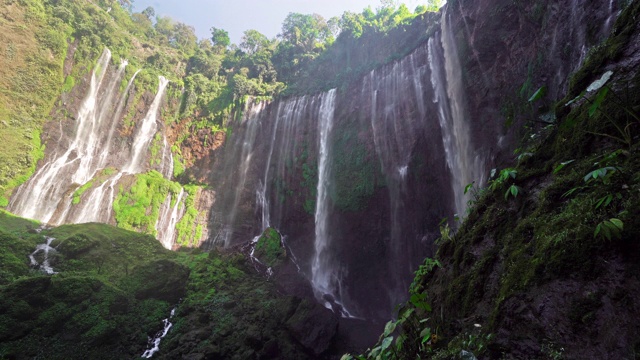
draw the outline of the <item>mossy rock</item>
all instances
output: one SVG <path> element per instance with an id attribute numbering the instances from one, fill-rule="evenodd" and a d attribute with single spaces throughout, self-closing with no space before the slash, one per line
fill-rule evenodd
<path id="1" fill-rule="evenodd" d="M 255 247 L 255 251 L 254 255 L 264 264 L 269 267 L 274 267 L 282 264 L 286 257 L 286 251 L 282 246 L 280 233 L 276 230 L 272 228 L 267 228 L 260 237 Z"/>
<path id="2" fill-rule="evenodd" d="M 152 298 L 167 301 L 171 303 L 177 303 L 184 295 L 186 291 L 186 284 L 189 276 L 189 272 L 188 268 L 171 260 L 163 259 L 147 263 L 134 269 L 133 275 L 128 279 L 130 286 L 135 289 L 135 295 L 137 299 L 147 299 Z"/>

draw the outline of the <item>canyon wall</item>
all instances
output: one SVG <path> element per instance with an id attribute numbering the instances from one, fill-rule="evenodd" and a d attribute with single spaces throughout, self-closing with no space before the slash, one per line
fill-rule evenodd
<path id="1" fill-rule="evenodd" d="M 312 293 L 320 302 L 346 317 L 388 318 L 396 304 L 404 299 L 414 270 L 424 257 L 433 253 L 441 219 L 464 218 L 469 197 L 464 191 L 467 184 L 485 185 L 491 169 L 511 161 L 523 129 L 541 121 L 552 123 L 552 102 L 568 90 L 567 76 L 583 63 L 590 48 L 598 44 L 610 30 L 617 11 L 616 4 L 574 0 L 564 5 L 545 1 L 525 3 L 502 0 L 474 2 L 461 0 L 450 1 L 437 18 L 425 17 L 430 23 L 425 26 L 430 37 L 404 58 L 375 69 L 362 78 L 323 93 L 266 101 L 248 100 L 231 119 L 229 132 L 210 141 L 196 132 L 173 148 L 180 125 L 171 121 L 181 89 L 160 79 L 154 93 L 135 87 L 135 72 L 125 72 L 126 64 L 113 64 L 106 49 L 92 71 L 68 94 L 63 95 L 42 135 L 47 150 L 33 177 L 13 194 L 8 210 L 54 224 L 73 222 L 98 221 L 156 234 L 168 249 L 183 245 L 227 248 L 249 242 L 269 226 L 280 230 L 290 263 L 274 273 L 284 287 L 298 292 L 289 285 L 291 268 L 312 287 L 299 292 Z M 184 186 L 171 180 L 176 150 L 193 157 L 181 181 L 194 180 L 205 187 Z M 538 88 L 545 93 L 540 102 L 528 101 Z M 175 94 L 166 101 L 164 91 Z"/>
<path id="2" fill-rule="evenodd" d="M 513 161 L 513 153 L 526 126 L 537 128 L 542 121 L 551 122 L 552 101 L 566 94 L 569 75 L 583 63 L 589 49 L 605 38 L 618 11 L 611 2 L 610 6 L 577 1 L 564 5 L 541 2 L 522 4 L 509 1 L 493 1 L 482 4 L 452 0 L 432 28 L 433 35 L 405 58 L 372 71 L 369 75 L 342 88 L 312 96 L 297 97 L 248 105 L 243 120 L 233 125 L 233 132 L 224 148 L 215 154 L 218 163 L 206 171 L 220 197 L 214 205 L 214 233 L 204 247 L 231 246 L 249 241 L 269 226 L 277 228 L 284 236 L 283 243 L 301 274 L 309 280 L 318 300 L 348 316 L 384 319 L 404 297 L 413 272 L 424 257 L 432 254 L 440 220 L 464 217 L 469 197 L 463 193 L 466 185 L 475 182 L 476 188 L 485 185 L 491 169 Z M 544 96 L 534 104 L 528 100 L 540 88 Z M 282 282 L 291 281 L 284 274 Z"/>

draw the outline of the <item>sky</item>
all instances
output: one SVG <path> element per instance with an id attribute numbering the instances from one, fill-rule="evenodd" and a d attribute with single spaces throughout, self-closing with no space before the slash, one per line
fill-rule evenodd
<path id="1" fill-rule="evenodd" d="M 380 6 L 380 0 L 133 0 L 134 11 L 139 12 L 150 6 L 154 8 L 157 16 L 169 16 L 177 21 L 193 26 L 199 39 L 210 38 L 210 27 L 221 28 L 229 32 L 232 43 L 240 44 L 244 30 L 255 29 L 270 38 L 275 37 L 280 31 L 282 22 L 290 12 L 309 14 L 317 13 L 328 19 L 334 16 L 340 16 L 344 11 L 360 12 L 369 5 L 374 10 Z M 424 2 L 419 0 L 405 0 L 404 2 L 411 11 Z"/>

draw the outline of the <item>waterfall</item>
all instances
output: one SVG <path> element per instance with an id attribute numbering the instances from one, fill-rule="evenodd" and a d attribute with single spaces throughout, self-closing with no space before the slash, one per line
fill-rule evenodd
<path id="1" fill-rule="evenodd" d="M 163 148 L 162 152 L 161 169 L 160 171 L 166 179 L 171 179 L 173 176 L 174 163 L 171 148 L 168 143 L 165 135 L 163 135 Z"/>
<path id="2" fill-rule="evenodd" d="M 45 237 L 46 242 L 37 246 L 35 251 L 29 255 L 30 263 L 32 267 L 38 267 L 44 272 L 49 275 L 57 274 L 50 265 L 49 256 L 49 252 L 55 252 L 56 250 L 50 246 L 52 242 L 56 238 L 49 237 Z M 42 263 L 38 262 L 35 257 L 35 255 L 41 252 L 43 253 L 42 258 Z"/>
<path id="3" fill-rule="evenodd" d="M 176 225 L 178 221 L 183 215 L 185 208 L 182 202 L 184 195 L 184 190 L 182 187 L 176 199 L 173 207 L 171 205 L 172 196 L 170 192 L 162 206 L 161 214 L 156 225 L 156 228 L 158 232 L 158 237 L 166 249 L 172 249 L 175 243 L 176 233 Z"/>
<path id="4" fill-rule="evenodd" d="M 227 222 L 222 235 L 225 248 L 230 245 L 233 234 L 235 221 L 243 190 L 244 190 L 249 170 L 254 152 L 254 145 L 259 125 L 259 116 L 266 105 L 265 101 L 255 104 L 248 104 L 245 113 L 243 124 L 247 127 L 243 137 L 239 140 L 241 141 L 239 158 L 233 155 L 233 159 L 239 162 L 239 166 L 233 161 L 229 164 L 236 169 L 238 173 L 236 182 L 233 186 L 233 195 L 234 195 L 229 213 L 227 217 Z M 228 172 L 232 169 L 226 169 Z"/>
<path id="5" fill-rule="evenodd" d="M 154 99 L 135 136 L 132 148 L 131 159 L 129 163 L 124 167 L 124 171 L 130 173 L 137 173 L 142 172 L 145 168 L 142 163 L 145 154 L 156 132 L 157 128 L 156 121 L 162 98 L 169 81 L 162 76 L 160 76 L 158 90 Z"/>
<path id="6" fill-rule="evenodd" d="M 463 217 L 466 211 L 468 198 L 464 193 L 464 187 L 475 181 L 478 186 L 482 186 L 485 180 L 483 176 L 484 161 L 481 155 L 475 154 L 475 150 L 472 146 L 469 123 L 466 117 L 464 85 L 462 79 L 462 71 L 452 31 L 450 27 L 447 14 L 443 14 L 441 33 L 441 42 L 443 49 L 443 54 L 441 55 L 433 37 L 429 39 L 429 59 L 432 75 L 431 80 L 435 94 L 434 101 L 438 107 L 438 117 L 442 131 L 445 153 L 448 166 L 451 173 L 451 184 L 455 199 L 455 206 L 458 216 Z M 444 57 L 444 65 L 440 59 Z M 444 77 L 442 72 L 444 68 Z"/>
<path id="7" fill-rule="evenodd" d="M 163 329 L 159 331 L 156 334 L 154 338 L 148 338 L 148 349 L 144 351 L 144 353 L 140 356 L 143 358 L 152 358 L 154 354 L 160 350 L 159 346 L 163 338 L 166 336 L 173 325 L 170 321 L 173 317 L 175 313 L 176 308 L 172 308 L 169 318 L 163 319 Z"/>
<path id="8" fill-rule="evenodd" d="M 37 219 L 44 222 L 61 223 L 60 215 L 56 220 L 54 215 L 62 202 L 71 200 L 64 195 L 70 184 L 82 185 L 93 177 L 97 169 L 95 160 L 99 151 L 103 149 L 100 139 L 105 127 L 109 125 L 104 121 L 108 112 L 103 107 L 109 108 L 113 105 L 111 101 L 116 88 L 124 74 L 125 62 L 118 70 L 106 87 L 103 83 L 111 56 L 110 51 L 106 48 L 100 57 L 91 77 L 89 90 L 82 104 L 76 120 L 75 136 L 61 155 L 54 153 L 46 163 L 24 184 L 18 189 L 11 202 L 9 210 L 22 217 Z M 106 95 L 98 98 L 99 92 L 104 89 Z M 64 206 L 63 211 L 68 211 L 68 206 Z"/>
<path id="9" fill-rule="evenodd" d="M 112 205 L 115 194 L 113 188 L 117 183 L 123 174 L 119 172 L 105 181 L 98 187 L 90 189 L 86 200 L 78 204 L 79 208 L 75 210 L 75 217 L 70 219 L 66 216 L 61 218 L 60 222 L 71 223 L 78 223 L 97 222 L 108 223 L 111 217 L 111 213 Z M 126 87 L 119 100 L 117 108 L 112 117 L 111 124 L 103 150 L 102 150 L 98 168 L 103 168 L 107 166 L 111 149 L 112 139 L 124 109 L 125 104 L 134 81 L 140 70 L 137 70 L 128 82 Z M 108 195 L 106 189 L 111 190 Z"/>
<path id="10" fill-rule="evenodd" d="M 348 310 L 342 305 L 339 293 L 340 283 L 339 264 L 336 263 L 330 250 L 331 241 L 329 231 L 329 222 L 330 200 L 328 191 L 331 173 L 331 158 L 329 142 L 329 138 L 333 125 L 335 106 L 336 90 L 334 89 L 322 95 L 318 120 L 319 132 L 318 179 L 315 215 L 315 230 L 314 255 L 312 261 L 312 277 L 311 281 L 316 298 L 323 303 L 327 308 L 332 309 L 335 302 L 344 317 L 352 317 Z"/>
<path id="11" fill-rule="evenodd" d="M 108 133 L 107 139 L 105 143 L 106 145 L 103 150 L 101 154 L 100 162 L 98 168 L 103 168 L 107 166 L 108 158 L 111 153 L 112 140 L 118 123 L 121 118 L 129 93 L 134 81 L 138 74 L 142 70 L 138 69 L 134 74 L 128 82 L 126 87 L 118 103 L 118 106 L 112 117 L 111 126 Z"/>
<path id="12" fill-rule="evenodd" d="M 270 168 L 275 145 L 277 132 L 281 117 L 280 115 L 281 107 L 279 104 L 274 126 L 273 126 L 271 139 L 269 147 L 269 154 L 267 158 L 263 180 L 256 193 L 257 202 L 262 211 L 262 229 L 263 231 L 270 226 L 270 212 L 268 198 L 268 188 Z"/>
<path id="13" fill-rule="evenodd" d="M 131 87 L 140 70 L 134 73 L 123 92 L 118 96 L 118 89 L 124 78 L 127 61 L 123 61 L 113 74 L 108 71 L 112 53 L 106 48 L 99 58 L 91 75 L 87 93 L 80 106 L 75 124 L 73 137 L 65 142 L 64 130 L 61 122 L 60 127 L 61 135 L 57 142 L 49 141 L 47 145 L 52 151 L 47 155 L 47 159 L 30 179 L 17 190 L 11 200 L 9 210 L 20 216 L 37 219 L 43 222 L 52 224 L 96 222 L 109 223 L 112 219 L 112 208 L 119 180 L 125 175 L 138 173 L 145 170 L 144 162 L 148 148 L 157 130 L 156 122 L 161 103 L 168 81 L 163 77 L 159 77 L 158 91 L 144 118 L 140 123 L 133 142 L 130 153 L 126 147 L 112 148 L 117 127 L 126 105 Z M 159 226 L 165 227 L 161 233 L 168 237 L 159 239 L 167 246 L 172 243 L 175 236 L 174 230 L 165 229 L 167 225 L 175 227 L 180 211 L 176 207 L 163 218 L 159 219 Z M 164 142 L 162 167 L 164 175 L 170 177 L 172 170 L 172 160 L 169 146 L 165 137 Z M 78 204 L 73 204 L 73 192 L 82 185 L 90 186 L 82 196 L 83 200 Z M 122 169 L 109 176 L 106 170 L 109 167 Z M 129 158 L 129 161 L 123 167 L 117 160 Z"/>

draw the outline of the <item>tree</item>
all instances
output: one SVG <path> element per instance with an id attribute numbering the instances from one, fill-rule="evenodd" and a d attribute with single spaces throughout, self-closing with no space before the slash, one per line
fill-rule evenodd
<path id="1" fill-rule="evenodd" d="M 217 29 L 219 28 L 212 27 L 210 30 L 212 35 L 211 39 L 213 44 L 216 48 L 219 48 L 224 49 L 229 46 L 230 42 L 230 40 L 228 32 L 222 29 Z"/>
<path id="2" fill-rule="evenodd" d="M 191 26 L 179 22 L 175 24 L 173 33 L 170 42 L 173 47 L 183 50 L 186 54 L 192 54 L 195 50 L 197 46 L 197 37 L 195 34 L 195 29 Z"/>
<path id="3" fill-rule="evenodd" d="M 153 7 L 149 6 L 141 12 L 141 13 L 147 17 L 147 19 L 152 20 L 156 15 L 155 10 Z"/>
<path id="4" fill-rule="evenodd" d="M 443 6 L 443 0 L 428 0 L 426 3 L 426 9 L 427 11 L 436 12 Z M 416 14 L 417 12 L 418 8 L 417 10 L 416 8 Z"/>
<path id="5" fill-rule="evenodd" d="M 269 43 L 269 39 L 264 35 L 256 30 L 246 30 L 242 38 L 242 41 L 239 46 L 242 50 L 251 55 L 260 51 L 268 47 Z"/>
<path id="6" fill-rule="evenodd" d="M 320 44 L 324 44 L 329 39 L 331 32 L 325 19 L 319 14 L 308 15 L 296 13 L 289 13 L 285 19 L 282 26 L 282 32 L 280 35 L 283 40 L 288 42 L 306 52 L 311 52 Z"/>

